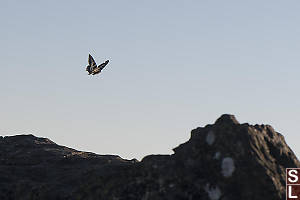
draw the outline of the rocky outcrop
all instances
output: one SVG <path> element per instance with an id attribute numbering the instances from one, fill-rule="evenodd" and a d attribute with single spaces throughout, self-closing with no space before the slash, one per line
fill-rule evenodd
<path id="1" fill-rule="evenodd" d="M 285 168 L 300 167 L 300 163 L 292 151 L 285 142 L 284 137 L 268 125 L 257 125 L 241 124 L 231 115 L 222 115 L 214 124 L 192 130 L 190 140 L 176 147 L 173 155 L 148 155 L 142 161 L 122 159 L 118 156 L 108 155 L 99 155 L 92 153 L 78 151 L 58 145 L 46 138 L 38 138 L 32 135 L 22 135 L 0 138 L 0 199 L 20 199 L 24 200 L 51 199 L 63 199 L 67 200 L 80 199 L 125 200 L 191 200 L 195 199 L 226 200 L 257 200 L 261 199 L 274 200 L 285 199 Z"/>

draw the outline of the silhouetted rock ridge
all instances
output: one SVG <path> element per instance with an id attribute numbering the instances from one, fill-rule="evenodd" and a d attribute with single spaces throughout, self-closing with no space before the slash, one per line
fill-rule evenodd
<path id="1" fill-rule="evenodd" d="M 135 160 L 126 160 L 114 155 L 99 155 L 92 153 L 79 151 L 58 145 L 46 138 L 39 138 L 32 135 L 21 135 L 6 137 L 0 137 L 0 199 L 6 200 L 11 199 L 33 200 L 42 199 L 58 199 L 71 200 L 75 199 L 126 200 L 207 200 L 257 200 L 261 199 L 274 200 L 285 199 L 285 168 L 300 167 L 300 164 L 293 152 L 286 143 L 283 136 L 268 125 L 258 125 L 240 124 L 233 115 L 224 114 L 212 124 L 197 128 L 191 131 L 191 139 L 175 148 L 173 155 L 150 155 L 145 157 L 139 162 Z"/>

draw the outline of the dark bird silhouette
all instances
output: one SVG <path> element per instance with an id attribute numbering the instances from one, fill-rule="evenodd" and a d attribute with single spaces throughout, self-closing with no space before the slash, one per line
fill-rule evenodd
<path id="1" fill-rule="evenodd" d="M 88 61 L 89 65 L 86 67 L 86 71 L 90 74 L 87 75 L 95 75 L 101 72 L 101 71 L 109 62 L 109 60 L 107 60 L 103 63 L 98 66 L 97 65 L 92 56 L 89 53 L 89 57 Z"/>

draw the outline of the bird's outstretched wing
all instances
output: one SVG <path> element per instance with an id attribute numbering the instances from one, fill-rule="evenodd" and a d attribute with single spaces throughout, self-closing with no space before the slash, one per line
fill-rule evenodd
<path id="1" fill-rule="evenodd" d="M 106 61 L 98 66 L 100 68 L 100 72 L 109 62 L 109 60 L 106 60 Z"/>
<path id="2" fill-rule="evenodd" d="M 89 64 L 86 68 L 86 70 L 89 74 L 89 76 L 92 72 L 90 68 L 90 66 Z"/>
<path id="3" fill-rule="evenodd" d="M 89 57 L 88 62 L 90 67 L 90 71 L 94 71 L 92 70 L 97 67 L 97 65 L 92 56 L 89 54 Z"/>

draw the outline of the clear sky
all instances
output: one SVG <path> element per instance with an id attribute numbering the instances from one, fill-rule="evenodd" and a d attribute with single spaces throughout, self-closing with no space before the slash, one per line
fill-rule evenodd
<path id="1" fill-rule="evenodd" d="M 181 1 L 141 0 L 123 1 L 119 0 L 103 1 L 57 1 L 16 1 L 12 0 L 0 2 L 0 135 L 9 135 L 29 133 L 42 137 L 47 137 L 59 144 L 85 151 L 90 151 L 100 154 L 117 154 L 124 158 L 141 158 L 147 154 L 172 153 L 172 149 L 189 138 L 191 129 L 213 123 L 223 113 L 233 113 L 239 121 L 254 124 L 271 124 L 276 130 L 284 135 L 287 142 L 297 155 L 300 155 L 299 137 L 300 109 L 300 2 L 295 0 L 285 1 L 270 0 L 236 1 Z M 110 62 L 99 76 L 88 76 L 85 70 L 89 52 L 93 55 L 98 64 L 109 58 Z"/>

